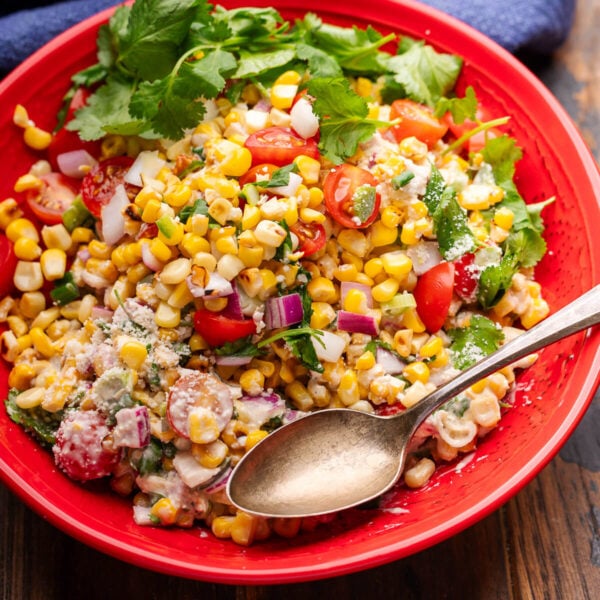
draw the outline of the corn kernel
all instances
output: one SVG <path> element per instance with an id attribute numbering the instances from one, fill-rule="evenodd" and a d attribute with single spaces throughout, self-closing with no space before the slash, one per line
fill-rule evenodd
<path id="1" fill-rule="evenodd" d="M 23 175 L 18 178 L 14 185 L 14 191 L 19 193 L 24 192 L 30 190 L 39 190 L 43 185 L 43 181 L 38 177 L 30 173 L 28 173 Z"/>
<path id="2" fill-rule="evenodd" d="M 402 217 L 401 211 L 397 207 L 393 206 L 388 206 L 384 208 L 381 214 L 381 221 L 383 225 L 389 228 L 396 228 L 400 225 Z"/>
<path id="3" fill-rule="evenodd" d="M 375 355 L 370 351 L 365 351 L 357 360 L 355 366 L 357 370 L 366 370 L 370 369 L 375 366 L 376 362 Z"/>
<path id="4" fill-rule="evenodd" d="M 405 327 L 412 330 L 416 333 L 420 333 L 425 332 L 426 328 L 419 316 L 416 310 L 412 308 L 407 308 L 402 314 L 402 320 Z"/>
<path id="5" fill-rule="evenodd" d="M 246 452 L 249 450 L 268 435 L 268 431 L 257 429 L 251 432 L 246 436 L 245 447 Z"/>
<path id="6" fill-rule="evenodd" d="M 304 155 L 300 155 L 294 159 L 294 163 L 297 165 L 299 173 L 303 177 L 303 182 L 307 185 L 315 184 L 319 182 L 320 171 L 321 165 L 319 161 L 311 157 Z"/>
<path id="7" fill-rule="evenodd" d="M 157 308 L 154 316 L 155 322 L 159 327 L 174 328 L 180 324 L 181 318 L 180 309 L 169 306 L 165 301 L 161 301 Z"/>
<path id="8" fill-rule="evenodd" d="M 40 354 L 46 358 L 50 358 L 56 354 L 56 349 L 52 341 L 42 329 L 38 327 L 33 327 L 30 331 L 30 333 L 33 345 Z"/>
<path id="9" fill-rule="evenodd" d="M 210 469 L 216 468 L 223 463 L 229 452 L 228 446 L 221 440 L 218 439 L 206 444 L 193 444 L 192 449 L 192 453 L 195 459 L 204 467 Z"/>
<path id="10" fill-rule="evenodd" d="M 163 497 L 154 503 L 149 513 L 162 524 L 160 525 L 166 526 L 175 524 L 177 517 L 177 509 L 169 498 Z"/>
<path id="11" fill-rule="evenodd" d="M 429 368 L 426 363 L 420 361 L 416 361 L 409 364 L 404 368 L 403 372 L 403 376 L 407 379 L 412 383 L 419 381 L 426 384 L 429 379 L 430 372 Z"/>
<path id="12" fill-rule="evenodd" d="M 14 253 L 18 259 L 32 261 L 38 259 L 42 255 L 42 250 L 36 241 L 27 237 L 19 237 L 14 244 Z"/>
<path id="13" fill-rule="evenodd" d="M 16 288 L 22 292 L 31 292 L 39 290 L 43 286 L 44 280 L 40 263 L 18 260 L 13 277 L 13 281 Z"/>
<path id="14" fill-rule="evenodd" d="M 312 300 L 318 302 L 323 302 L 334 303 L 337 298 L 337 291 L 332 281 L 322 276 L 312 279 L 307 285 L 307 291 Z"/>
<path id="15" fill-rule="evenodd" d="M 395 243 L 398 237 L 398 232 L 397 228 L 388 227 L 381 222 L 383 221 L 377 220 L 371 227 L 371 232 L 370 236 L 371 244 L 375 247 L 381 247 Z"/>
<path id="16" fill-rule="evenodd" d="M 243 372 L 239 381 L 241 387 L 244 392 L 251 395 L 259 395 L 264 389 L 265 378 L 263 374 L 259 369 L 251 368 Z"/>
<path id="17" fill-rule="evenodd" d="M 11 198 L 8 198 L 0 202 L 0 229 L 6 230 L 9 224 L 23 216 L 23 212 L 20 208 L 15 199 Z"/>
<path id="18" fill-rule="evenodd" d="M 72 246 L 72 238 L 68 231 L 63 224 L 55 224 L 57 225 L 44 226 L 41 231 L 42 238 L 45 244 L 47 249 L 56 248 L 68 252 Z"/>
<path id="19" fill-rule="evenodd" d="M 211 528 L 212 533 L 216 537 L 220 539 L 227 539 L 231 538 L 231 534 L 232 528 L 235 518 L 235 516 L 225 515 L 223 516 L 218 516 L 212 521 Z"/>
<path id="20" fill-rule="evenodd" d="M 299 380 L 295 380 L 288 383 L 285 387 L 286 396 L 290 398 L 297 409 L 302 410 L 309 410 L 314 404 L 312 397 L 305 386 Z"/>
<path id="21" fill-rule="evenodd" d="M 351 406 L 360 400 L 358 381 L 356 372 L 352 369 L 347 369 L 343 374 L 340 380 L 340 384 L 337 391 L 340 399 L 345 406 Z"/>
<path id="22" fill-rule="evenodd" d="M 506 207 L 500 207 L 495 211 L 494 216 L 494 222 L 500 227 L 505 230 L 510 230 L 513 224 L 514 218 L 514 214 L 512 210 Z"/>
<path id="23" fill-rule="evenodd" d="M 148 355 L 148 351 L 145 345 L 138 341 L 132 340 L 126 342 L 120 347 L 119 354 L 120 359 L 132 370 L 139 371 L 144 363 Z"/>
<path id="24" fill-rule="evenodd" d="M 420 236 L 418 235 L 416 230 L 415 221 L 409 221 L 403 224 L 400 236 L 400 240 L 403 244 L 408 246 L 417 244 L 419 240 Z"/>
<path id="25" fill-rule="evenodd" d="M 369 250 L 369 242 L 366 235 L 362 232 L 354 229 L 344 229 L 339 232 L 337 239 L 338 244 L 345 250 L 352 253 L 357 256 L 362 258 L 366 257 Z"/>
<path id="26" fill-rule="evenodd" d="M 369 308 L 366 295 L 363 290 L 355 289 L 350 289 L 344 298 L 343 309 L 350 312 L 362 314 L 366 314 Z"/>
<path id="27" fill-rule="evenodd" d="M 333 322 L 336 316 L 335 310 L 333 308 L 328 302 L 318 301 L 312 303 L 312 312 L 310 322 L 311 327 L 317 329 L 323 329 Z"/>
<path id="28" fill-rule="evenodd" d="M 18 218 L 10 223 L 6 228 L 6 235 L 14 244 L 21 237 L 25 237 L 31 239 L 37 243 L 40 240 L 38 232 L 34 224 L 29 219 L 23 218 Z"/>
<path id="29" fill-rule="evenodd" d="M 374 300 L 380 303 L 387 302 L 391 300 L 395 296 L 399 289 L 399 285 L 400 285 L 398 280 L 391 277 L 376 285 L 372 289 L 372 293 Z"/>
<path id="30" fill-rule="evenodd" d="M 443 349 L 443 344 L 442 339 L 438 336 L 432 336 L 420 349 L 419 354 L 423 357 L 430 358 L 435 356 L 439 354 Z"/>
<path id="31" fill-rule="evenodd" d="M 66 254 L 63 250 L 56 248 L 52 248 L 42 252 L 40 259 L 40 264 L 43 275 L 46 280 L 51 281 L 64 277 L 66 270 Z"/>
<path id="32" fill-rule="evenodd" d="M 541 298 L 533 298 L 531 305 L 524 315 L 520 316 L 521 324 L 527 329 L 529 329 L 542 320 L 549 314 L 549 307 L 546 301 Z"/>
<path id="33" fill-rule="evenodd" d="M 396 278 L 401 281 L 412 271 L 412 261 L 404 252 L 398 251 L 393 252 L 388 252 L 381 255 L 380 258 L 384 271 L 389 275 Z"/>
<path id="34" fill-rule="evenodd" d="M 19 408 L 24 409 L 30 409 L 39 406 L 42 402 L 44 398 L 44 389 L 40 387 L 34 387 L 23 391 L 15 397 L 15 402 Z"/>

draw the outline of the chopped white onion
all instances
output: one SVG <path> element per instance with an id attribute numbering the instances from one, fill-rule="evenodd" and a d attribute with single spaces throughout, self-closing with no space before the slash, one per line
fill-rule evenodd
<path id="1" fill-rule="evenodd" d="M 119 447 L 140 448 L 147 446 L 150 442 L 150 422 L 148 410 L 146 406 L 136 406 L 134 407 L 120 409 L 115 415 L 116 421 L 116 425 L 113 431 L 113 441 L 115 445 Z"/>
<path id="2" fill-rule="evenodd" d="M 129 169 L 124 178 L 125 182 L 141 187 L 144 185 L 144 179 L 154 179 L 167 162 L 164 159 L 160 158 L 157 151 L 141 151 Z"/>
<path id="3" fill-rule="evenodd" d="M 59 169 L 64 175 L 74 178 L 80 179 L 84 177 L 91 167 L 97 164 L 96 159 L 83 149 L 78 149 L 59 154 L 56 159 Z"/>
<path id="4" fill-rule="evenodd" d="M 102 207 L 101 215 L 102 227 L 102 235 L 103 239 L 107 245 L 114 245 L 122 238 L 125 233 L 125 218 L 123 212 L 130 202 L 126 191 L 124 185 L 120 184 L 116 188 L 114 193 L 108 204 Z"/>
<path id="5" fill-rule="evenodd" d="M 200 485 L 209 483 L 221 472 L 221 468 L 217 467 L 212 469 L 204 467 L 198 462 L 191 452 L 178 452 L 173 459 L 173 466 L 183 482 L 190 488 L 194 488 Z"/>
<path id="6" fill-rule="evenodd" d="M 309 100 L 304 97 L 302 97 L 296 101 L 290 111 L 291 122 L 290 125 L 299 135 L 305 139 L 315 136 L 319 128 L 319 122 L 317 116 L 314 114 L 312 104 Z"/>
<path id="7" fill-rule="evenodd" d="M 281 196 L 288 197 L 294 196 L 298 188 L 303 181 L 302 176 L 297 173 L 291 172 L 289 174 L 289 183 L 284 186 L 279 186 L 271 187 L 267 188 L 270 193 L 273 193 Z"/>
<path id="8" fill-rule="evenodd" d="M 381 366 L 386 374 L 393 375 L 401 374 L 406 366 L 406 365 L 398 356 L 383 348 L 378 347 L 376 353 L 376 363 Z"/>
<path id="9" fill-rule="evenodd" d="M 342 337 L 334 333 L 327 331 L 320 331 L 320 335 L 311 338 L 317 356 L 320 360 L 328 362 L 335 362 L 340 358 L 346 347 L 346 340 Z"/>
<path id="10" fill-rule="evenodd" d="M 151 251 L 150 244 L 146 243 L 142 243 L 141 247 L 142 261 L 146 267 L 155 272 L 161 270 L 163 265 L 154 255 Z"/>
<path id="11" fill-rule="evenodd" d="M 419 276 L 438 264 L 443 260 L 439 250 L 437 242 L 427 241 L 422 241 L 409 247 L 406 251 L 406 253 L 411 260 L 415 274 Z"/>
<path id="12" fill-rule="evenodd" d="M 208 296 L 214 298 L 229 296 L 233 293 L 232 283 L 217 273 L 214 272 L 209 275 L 209 280 L 205 287 L 200 286 L 194 283 L 191 275 L 187 277 L 186 282 L 189 290 L 194 298 L 199 298 Z"/>

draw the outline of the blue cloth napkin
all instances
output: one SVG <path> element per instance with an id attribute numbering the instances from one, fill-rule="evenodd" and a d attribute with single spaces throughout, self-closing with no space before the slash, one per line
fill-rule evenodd
<path id="1" fill-rule="evenodd" d="M 572 24 L 575 0 L 423 0 L 423 2 L 458 18 L 486 34 L 511 52 L 527 51 L 544 54 L 549 54 L 565 40 Z M 0 73 L 7 73 L 42 45 L 72 25 L 105 8 L 118 4 L 118 0 L 68 0 L 56 2 L 49 0 L 19 0 L 4 2 L 0 10 L 5 16 L 0 17 Z M 11 9 L 16 11 L 6 15 Z"/>

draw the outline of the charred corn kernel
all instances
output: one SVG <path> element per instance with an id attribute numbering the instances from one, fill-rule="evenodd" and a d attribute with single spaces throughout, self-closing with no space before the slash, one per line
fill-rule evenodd
<path id="1" fill-rule="evenodd" d="M 426 328 L 419 316 L 416 310 L 412 308 L 408 308 L 403 311 L 402 316 L 402 320 L 405 327 L 412 330 L 415 333 L 420 333 L 425 332 Z"/>
<path id="2" fill-rule="evenodd" d="M 117 269 L 111 260 L 104 260 L 93 258 L 89 258 L 86 262 L 86 271 L 96 276 L 101 278 L 110 283 L 114 283 L 118 277 L 118 271 Z"/>
<path id="3" fill-rule="evenodd" d="M 177 519 L 177 509 L 171 500 L 167 497 L 163 497 L 153 504 L 150 513 L 153 518 L 159 521 L 161 525 L 166 526 L 175 524 Z"/>
<path id="4" fill-rule="evenodd" d="M 412 261 L 404 252 L 398 251 L 384 253 L 380 257 L 383 268 L 386 273 L 400 280 L 404 279 L 409 274 L 412 269 Z"/>
<path id="5" fill-rule="evenodd" d="M 196 271 L 195 267 L 206 270 L 203 276 L 207 273 L 211 273 L 215 271 L 217 266 L 217 259 L 211 253 L 207 251 L 208 252 L 199 252 L 195 254 L 192 260 L 193 265 L 192 270 L 192 275 Z"/>
<path id="6" fill-rule="evenodd" d="M 23 216 L 23 212 L 20 208 L 15 199 L 11 198 L 8 198 L 0 202 L 0 229 L 6 230 L 9 224 Z"/>
<path id="7" fill-rule="evenodd" d="M 495 211 L 494 216 L 494 220 L 496 224 L 500 227 L 505 230 L 510 230 L 513 224 L 514 218 L 514 214 L 512 210 L 506 207 L 500 207 Z"/>
<path id="8" fill-rule="evenodd" d="M 345 296 L 343 304 L 343 309 L 350 312 L 362 314 L 366 314 L 369 308 L 367 298 L 365 293 L 363 290 L 355 289 L 350 289 Z"/>
<path id="9" fill-rule="evenodd" d="M 163 268 L 159 275 L 159 278 L 162 283 L 169 285 L 175 285 L 184 281 L 191 272 L 192 263 L 190 258 L 178 258 L 167 263 Z"/>
<path id="10" fill-rule="evenodd" d="M 46 306 L 46 300 L 44 295 L 42 292 L 34 291 L 23 293 L 19 303 L 19 309 L 24 317 L 32 319 L 36 317 Z"/>
<path id="11" fill-rule="evenodd" d="M 435 462 L 428 458 L 422 458 L 417 464 L 404 472 L 404 481 L 407 487 L 415 489 L 422 487 L 429 481 L 435 470 Z"/>
<path id="12" fill-rule="evenodd" d="M 264 256 L 264 248 L 257 245 L 253 247 L 249 246 L 241 246 L 238 250 L 238 258 L 244 263 L 245 267 L 259 267 L 263 260 Z"/>
<path id="13" fill-rule="evenodd" d="M 56 354 L 56 348 L 47 334 L 39 327 L 33 327 L 30 331 L 31 339 L 34 347 L 40 354 L 46 358 L 50 358 Z"/>
<path id="14" fill-rule="evenodd" d="M 41 231 L 41 235 L 47 249 L 56 248 L 68 252 L 72 245 L 72 240 L 70 234 L 63 224 L 55 224 L 57 225 L 44 226 Z"/>
<path id="15" fill-rule="evenodd" d="M 29 219 L 23 218 L 18 218 L 10 223 L 6 228 L 6 235 L 14 244 L 21 237 L 29 238 L 38 243 L 40 239 L 38 232 L 34 224 Z"/>
<path id="16" fill-rule="evenodd" d="M 305 155 L 300 155 L 294 159 L 294 162 L 298 168 L 299 173 L 303 179 L 304 184 L 309 185 L 315 184 L 319 182 L 320 170 L 321 166 L 320 161 Z"/>
<path id="17" fill-rule="evenodd" d="M 523 316 L 521 314 L 521 324 L 527 329 L 529 329 L 542 320 L 549 314 L 549 307 L 546 301 L 541 298 L 534 298 L 530 307 Z"/>
<path id="18" fill-rule="evenodd" d="M 253 395 L 258 395 L 264 390 L 265 376 L 259 369 L 254 368 L 250 368 L 243 372 L 239 381 L 242 390 L 248 394 Z"/>
<path id="19" fill-rule="evenodd" d="M 211 526 L 211 530 L 213 534 L 216 537 L 220 539 L 227 539 L 231 538 L 232 527 L 236 517 L 228 515 L 223 515 L 217 517 L 213 519 Z"/>
<path id="20" fill-rule="evenodd" d="M 374 300 L 380 303 L 387 302 L 391 300 L 395 295 L 398 291 L 400 285 L 398 280 L 394 278 L 390 277 L 382 282 L 376 285 L 372 289 L 372 293 Z"/>
<path id="21" fill-rule="evenodd" d="M 28 173 L 23 175 L 18 178 L 14 185 L 14 191 L 18 193 L 23 192 L 30 190 L 39 190 L 43 185 L 42 180 L 38 177 L 30 173 Z"/>
<path id="22" fill-rule="evenodd" d="M 43 286 L 44 280 L 41 267 L 39 262 L 32 262 L 19 260 L 15 269 L 13 280 L 15 287 L 22 292 L 31 292 L 39 290 Z"/>
<path id="23" fill-rule="evenodd" d="M 29 126 L 25 127 L 23 139 L 24 139 L 26 145 L 36 150 L 44 150 L 49 146 L 52 140 L 52 136 L 50 132 L 44 130 L 36 126 Z"/>
<path id="24" fill-rule="evenodd" d="M 144 363 L 148 355 L 148 351 L 145 345 L 136 340 L 126 341 L 120 348 L 119 353 L 120 358 L 131 370 L 139 371 Z"/>
<path id="25" fill-rule="evenodd" d="M 370 238 L 371 244 L 375 247 L 381 247 L 395 243 L 398 237 L 398 232 L 397 228 L 388 227 L 378 220 L 371 227 L 371 233 Z"/>
<path id="26" fill-rule="evenodd" d="M 84 227 L 76 227 L 71 233 L 72 242 L 75 244 L 83 244 L 88 243 L 94 238 L 94 234 L 92 230 Z"/>
<path id="27" fill-rule="evenodd" d="M 151 270 L 142 263 L 141 262 L 128 268 L 126 276 L 129 281 L 134 284 L 139 282 L 145 277 L 151 273 Z"/>
<path id="28" fill-rule="evenodd" d="M 344 229 L 339 232 L 337 239 L 338 244 L 345 250 L 354 254 L 359 257 L 365 258 L 369 250 L 369 242 L 365 234 L 360 231 L 352 229 Z"/>
<path id="29" fill-rule="evenodd" d="M 311 327 L 317 329 L 323 329 L 333 322 L 336 316 L 335 310 L 333 308 L 328 302 L 318 301 L 312 303 L 312 312 L 310 322 Z"/>
<path id="30" fill-rule="evenodd" d="M 320 276 L 313 279 L 307 284 L 307 290 L 309 295 L 313 301 L 332 303 L 337 299 L 337 291 L 332 281 L 324 277 Z"/>
<path id="31" fill-rule="evenodd" d="M 163 198 L 168 205 L 175 208 L 183 207 L 192 197 L 192 191 L 190 187 L 184 184 L 180 183 L 165 191 Z"/>
<path id="32" fill-rule="evenodd" d="M 361 370 L 366 370 L 370 369 L 375 366 L 376 362 L 375 355 L 370 351 L 366 351 L 357 359 L 356 364 L 356 369 Z"/>
<path id="33" fill-rule="evenodd" d="M 342 264 L 337 267 L 333 272 L 333 277 L 339 281 L 351 282 L 355 281 L 358 274 L 358 270 L 355 264 Z"/>
<path id="34" fill-rule="evenodd" d="M 443 343 L 442 339 L 438 336 L 433 336 L 427 340 L 427 341 L 420 349 L 419 354 L 423 357 L 430 358 L 435 356 L 439 354 L 443 349 Z"/>
<path id="35" fill-rule="evenodd" d="M 259 429 L 255 429 L 257 430 L 252 431 L 246 436 L 246 440 L 244 445 L 246 451 L 250 450 L 254 446 L 268 435 L 267 431 Z"/>
<path id="36" fill-rule="evenodd" d="M 415 223 L 415 221 L 409 221 L 404 223 L 402 227 L 400 237 L 400 241 L 405 245 L 415 245 L 419 241 L 420 237 L 417 233 Z"/>
<path id="37" fill-rule="evenodd" d="M 214 200 L 210 205 L 208 209 L 208 214 L 216 221 L 221 225 L 225 225 L 229 218 L 232 208 L 231 202 L 223 197 L 219 197 Z"/>
<path id="38" fill-rule="evenodd" d="M 388 206 L 384 208 L 381 214 L 381 223 L 385 226 L 389 228 L 396 228 L 400 225 L 402 218 L 402 213 L 397 207 L 393 206 Z"/>
<path id="39" fill-rule="evenodd" d="M 66 270 L 66 254 L 63 250 L 56 248 L 52 248 L 42 252 L 40 259 L 40 264 L 43 275 L 46 280 L 51 281 L 64 277 Z"/>
<path id="40" fill-rule="evenodd" d="M 287 231 L 277 222 L 269 220 L 261 220 L 254 230 L 254 233 L 258 242 L 268 247 L 276 248 L 280 246 L 287 236 Z"/>
<path id="41" fill-rule="evenodd" d="M 229 281 L 232 281 L 245 267 L 244 263 L 236 256 L 227 253 L 217 260 L 216 272 Z"/>
<path id="42" fill-rule="evenodd" d="M 162 209 L 162 205 L 161 201 L 157 199 L 151 198 L 146 203 L 142 211 L 141 218 L 145 223 L 154 223 L 161 215 Z"/>
<path id="43" fill-rule="evenodd" d="M 150 251 L 155 258 L 161 262 L 166 263 L 172 257 L 172 253 L 168 245 L 164 243 L 164 241 L 157 238 L 150 240 Z"/>
<path id="44" fill-rule="evenodd" d="M 288 383 L 285 387 L 286 396 L 291 399 L 295 407 L 301 410 L 309 410 L 314 404 L 312 397 L 303 383 L 297 380 Z"/>
<path id="45" fill-rule="evenodd" d="M 38 387 L 33 387 L 18 394 L 15 399 L 15 402 L 19 408 L 24 409 L 30 409 L 39 406 L 42 402 L 44 398 L 45 392 L 44 388 Z"/>
<path id="46" fill-rule="evenodd" d="M 32 261 L 38 259 L 42 255 L 42 251 L 38 243 L 33 239 L 26 237 L 19 237 L 14 244 L 14 253 L 18 259 Z"/>
<path id="47" fill-rule="evenodd" d="M 244 207 L 242 219 L 242 230 L 248 230 L 253 229 L 257 226 L 261 219 L 261 212 L 259 207 L 248 204 L 247 203 Z"/>
<path id="48" fill-rule="evenodd" d="M 204 467 L 210 469 L 216 468 L 223 463 L 229 452 L 228 446 L 221 440 L 218 439 L 210 443 L 204 444 L 192 444 L 192 453 L 195 459 Z"/>
<path id="49" fill-rule="evenodd" d="M 7 362 L 14 363 L 20 351 L 19 344 L 16 337 L 12 331 L 7 330 L 0 333 L 0 354 Z"/>
<path id="50" fill-rule="evenodd" d="M 360 398 L 358 380 L 356 372 L 352 369 L 347 369 L 343 374 L 340 380 L 340 384 L 337 391 L 340 399 L 345 406 L 351 406 L 357 402 Z"/>
<path id="51" fill-rule="evenodd" d="M 407 379 L 412 383 L 419 381 L 422 383 L 427 383 L 428 379 L 429 381 L 430 372 L 429 368 L 426 363 L 420 361 L 416 361 L 409 364 L 404 368 L 403 372 L 403 376 Z"/>
<path id="52" fill-rule="evenodd" d="M 156 325 L 167 328 L 175 328 L 180 324 L 181 318 L 181 314 L 180 309 L 169 306 L 167 302 L 161 300 L 156 310 L 154 318 Z"/>

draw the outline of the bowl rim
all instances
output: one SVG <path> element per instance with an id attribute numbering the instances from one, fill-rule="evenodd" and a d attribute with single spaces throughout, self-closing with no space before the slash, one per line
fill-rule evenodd
<path id="1" fill-rule="evenodd" d="M 578 424 L 591 400 L 600 380 L 600 330 L 585 335 L 586 351 L 591 368 L 570 408 L 563 423 L 538 450 L 526 464 L 498 487 L 492 497 L 480 501 L 471 508 L 468 515 L 461 513 L 443 524 L 409 541 L 405 540 L 385 546 L 385 553 L 374 549 L 357 555 L 351 559 L 329 560 L 323 564 L 275 570 L 267 566 L 245 570 L 207 567 L 177 560 L 169 561 L 143 548 L 118 540 L 69 515 L 58 506 L 51 505 L 35 487 L 0 457 L 0 479 L 18 496 L 35 511 L 65 533 L 92 547 L 124 561 L 163 573 L 194 579 L 232 584 L 263 584 L 300 582 L 341 575 L 378 566 L 419 551 L 442 541 L 472 525 L 498 508 L 536 476 L 556 454 Z M 571 118 L 555 97 L 522 63 L 492 40 L 456 18 L 446 15 L 437 9 L 411 0 L 371 0 L 371 12 L 375 7 L 404 9 L 423 15 L 426 21 L 445 21 L 450 27 L 458 30 L 486 52 L 508 65 L 509 69 L 519 75 L 559 118 L 562 126 L 576 148 L 582 167 L 596 187 L 600 190 L 600 174 L 593 156 Z M 104 10 L 75 25 L 46 44 L 5 77 L 0 84 L 0 97 L 35 64 L 44 60 L 68 41 L 83 34 L 105 22 L 117 7 Z M 276 4 L 278 10 L 307 10 L 306 3 L 298 0 L 283 0 Z M 339 15 L 361 18 L 360 7 L 334 6 Z M 593 264 L 592 280 L 600 281 L 599 272 L 600 256 L 596 256 L 597 262 Z M 334 2 L 324 2 L 322 12 L 333 9 Z"/>

